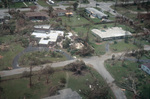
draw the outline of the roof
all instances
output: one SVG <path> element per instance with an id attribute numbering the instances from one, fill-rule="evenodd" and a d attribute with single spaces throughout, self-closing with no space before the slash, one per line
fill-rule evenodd
<path id="1" fill-rule="evenodd" d="M 103 29 L 101 30 L 97 29 L 92 29 L 92 32 L 96 34 L 102 38 L 108 38 L 113 37 L 117 37 L 129 35 L 133 35 L 130 33 L 131 32 L 125 31 L 120 27 L 111 27 L 113 28 Z"/>
<path id="2" fill-rule="evenodd" d="M 150 69 L 150 63 L 144 63 L 146 64 L 142 64 L 145 66 Z"/>
<path id="3" fill-rule="evenodd" d="M 50 33 L 38 32 L 33 32 L 31 35 L 35 36 L 37 38 L 41 38 L 39 42 L 39 44 L 48 44 L 50 42 L 56 42 L 58 37 L 59 36 L 63 36 L 64 34 L 64 32 L 63 31 L 59 31 L 51 30 Z"/>
<path id="4" fill-rule="evenodd" d="M 48 13 L 42 12 L 28 12 L 24 14 L 28 17 L 43 16 L 48 17 L 50 17 L 46 14 Z"/>
<path id="5" fill-rule="evenodd" d="M 107 17 L 107 15 L 98 10 L 94 8 L 86 8 L 86 10 L 90 11 L 92 13 L 96 14 L 98 16 L 103 17 L 103 16 Z"/>
<path id="6" fill-rule="evenodd" d="M 50 29 L 50 25 L 37 25 L 33 27 L 36 29 Z"/>
<path id="7" fill-rule="evenodd" d="M 58 92 L 61 94 L 57 95 L 44 98 L 42 99 L 82 99 L 79 94 L 75 91 L 73 91 L 69 88 L 61 90 Z"/>

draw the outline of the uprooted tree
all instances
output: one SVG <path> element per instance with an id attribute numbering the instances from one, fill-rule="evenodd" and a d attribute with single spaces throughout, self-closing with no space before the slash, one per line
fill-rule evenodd
<path id="1" fill-rule="evenodd" d="M 86 89 L 82 89 L 81 94 L 82 94 L 87 97 L 89 98 L 87 99 L 110 99 L 110 97 L 109 93 L 110 95 L 109 90 L 109 86 L 105 85 L 100 85 L 100 82 L 99 81 L 95 79 L 93 82 L 88 82 L 87 85 L 91 88 L 84 90 Z"/>
<path id="2" fill-rule="evenodd" d="M 85 71 L 87 68 L 85 63 L 81 60 L 77 60 L 76 62 L 71 63 L 64 67 L 65 70 L 68 70 L 74 72 L 74 74 L 81 75 L 83 71 Z"/>

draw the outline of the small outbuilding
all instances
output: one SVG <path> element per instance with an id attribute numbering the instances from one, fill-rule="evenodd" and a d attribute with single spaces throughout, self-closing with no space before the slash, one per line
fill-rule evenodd
<path id="1" fill-rule="evenodd" d="M 141 69 L 150 75 L 150 63 L 146 63 L 141 65 Z"/>

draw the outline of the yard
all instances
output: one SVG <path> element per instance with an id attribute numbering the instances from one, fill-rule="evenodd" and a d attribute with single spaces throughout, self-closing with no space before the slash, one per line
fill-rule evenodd
<path id="1" fill-rule="evenodd" d="M 22 8 L 27 7 L 22 3 L 24 2 L 16 2 L 11 4 L 10 3 L 10 8 Z"/>
<path id="2" fill-rule="evenodd" d="M 65 61 L 66 59 L 66 57 L 61 54 L 57 52 L 45 51 L 40 51 L 42 52 L 38 51 L 37 52 L 33 52 L 27 53 L 22 56 L 21 57 L 19 61 L 20 66 L 27 67 L 25 66 L 35 65 L 39 65 L 49 63 L 60 61 Z"/>
<path id="3" fill-rule="evenodd" d="M 126 89 L 125 93 L 127 97 L 127 99 L 133 99 L 133 92 L 131 92 L 130 85 L 134 83 L 135 82 L 132 82 L 133 79 L 137 81 L 136 82 L 135 84 L 137 93 L 139 93 L 141 99 L 146 99 L 146 98 L 148 99 L 149 95 L 147 94 L 150 92 L 146 92 L 146 90 L 150 90 L 150 87 L 149 88 L 148 86 L 150 86 L 150 84 L 148 81 L 150 81 L 150 76 L 145 73 L 145 72 L 138 68 L 139 64 L 131 61 L 124 61 L 124 64 L 123 61 L 113 60 L 108 60 L 106 61 L 105 62 L 105 66 L 109 72 L 110 72 L 115 79 L 115 81 L 118 85 L 119 86 L 122 88 Z M 147 86 L 147 88 L 145 88 L 146 86 Z"/>
<path id="4" fill-rule="evenodd" d="M 4 45 L 1 45 L 0 54 L 2 57 L 0 60 L 0 70 L 8 69 L 6 68 L 8 67 L 12 67 L 12 62 L 14 57 L 20 52 L 24 49 L 21 45 L 22 44 L 16 43 L 13 41 L 17 38 L 15 36 L 11 35 L 8 35 L 0 37 L 0 42 L 6 44 L 5 48 Z"/>
<path id="5" fill-rule="evenodd" d="M 100 85 L 101 86 L 105 86 L 106 84 L 104 80 L 94 69 L 90 69 L 93 75 L 87 71 L 83 73 L 85 74 L 79 75 L 75 75 L 71 72 L 62 70 L 62 68 L 57 68 L 53 75 L 49 75 L 49 82 L 47 85 L 45 75 L 41 75 L 41 78 L 39 82 L 38 77 L 38 75 L 32 76 L 32 79 L 33 85 L 30 89 L 28 85 L 29 83 L 29 78 L 20 78 L 12 80 L 8 80 L 8 81 L 1 82 L 1 86 L 3 89 L 3 94 L 1 94 L 1 98 L 4 99 L 4 98 L 13 99 L 25 98 L 30 99 L 40 99 L 44 97 L 48 97 L 49 95 L 53 95 L 57 93 L 58 90 L 66 88 L 70 88 L 74 91 L 76 91 L 81 95 L 83 99 L 87 99 L 87 97 L 81 93 L 80 92 L 79 90 L 83 91 L 85 93 L 87 92 L 84 90 L 90 90 L 88 84 L 89 84 L 94 81 L 94 75 L 98 81 Z M 107 97 L 113 99 L 114 99 L 114 97 L 111 92 L 108 88 L 109 92 Z M 67 82 L 66 82 L 65 86 L 62 86 L 61 81 L 62 78 L 65 78 Z M 19 77 L 22 75 L 18 75 L 14 76 L 11 76 L 11 78 L 14 77 Z M 9 78 L 7 77 L 5 78 L 1 78 L 4 79 Z"/>
<path id="6" fill-rule="evenodd" d="M 63 16 L 61 17 L 62 19 L 63 25 L 71 26 L 75 26 L 80 25 L 89 24 L 90 22 L 84 18 L 79 16 L 80 15 L 75 15 L 77 14 L 73 15 L 72 17 Z"/>
<path id="7" fill-rule="evenodd" d="M 45 0 L 38 0 L 37 3 L 42 6 L 45 7 L 49 6 L 46 2 Z"/>
<path id="8" fill-rule="evenodd" d="M 110 45 L 110 50 L 114 52 L 119 52 L 126 51 L 130 51 L 138 49 L 138 47 L 131 42 L 129 40 L 129 43 L 125 43 L 124 40 L 120 40 L 122 41 L 116 41 L 118 43 L 115 44 L 115 40 L 113 44 L 112 42 Z"/>

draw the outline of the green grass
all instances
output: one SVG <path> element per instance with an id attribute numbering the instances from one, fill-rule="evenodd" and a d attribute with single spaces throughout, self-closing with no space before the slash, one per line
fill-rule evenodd
<path id="1" fill-rule="evenodd" d="M 24 2 L 29 6 L 36 6 L 32 3 L 34 2 Z"/>
<path id="2" fill-rule="evenodd" d="M 9 47 L 5 49 L 8 49 L 4 51 L 5 50 L 0 50 L 0 55 L 4 57 L 1 59 L 0 60 L 0 70 L 6 69 L 8 67 L 12 67 L 12 62 L 15 56 L 24 49 L 20 44 L 15 42 L 14 44 L 14 40 L 17 38 L 15 36 L 11 35 L 4 35 L 6 36 L 1 36 L 0 38 L 0 42 L 1 42 L 7 45 Z"/>
<path id="3" fill-rule="evenodd" d="M 122 87 L 120 85 L 119 83 L 124 82 L 125 82 L 127 77 L 131 76 L 135 77 L 136 81 L 137 89 L 135 90 L 139 90 L 141 93 L 143 90 L 143 88 L 145 85 L 146 84 L 145 81 L 148 82 L 146 81 L 150 80 L 150 76 L 143 71 L 138 68 L 139 64 L 131 61 L 125 61 L 124 64 L 126 65 L 122 66 L 122 62 L 117 60 L 113 63 L 115 64 L 113 66 L 112 63 L 113 61 L 111 60 L 107 60 L 109 61 L 105 61 L 105 66 L 107 69 L 115 79 L 116 82 L 120 82 L 116 84 L 119 84 L 118 86 Z M 133 97 L 133 93 L 129 91 L 126 90 L 125 93 L 128 99 L 132 99 Z"/>
<path id="4" fill-rule="evenodd" d="M 37 62 L 33 65 L 39 65 L 48 63 L 62 61 L 66 60 L 66 57 L 61 54 L 57 52 L 52 52 L 50 51 L 46 52 L 48 51 L 43 51 L 41 52 L 37 51 L 35 52 L 31 52 L 27 53 L 22 56 L 21 57 L 19 60 L 20 67 L 21 66 L 29 66 L 33 63 L 32 62 L 36 61 Z"/>
<path id="5" fill-rule="evenodd" d="M 65 24 L 69 26 L 73 26 L 85 24 L 89 24 L 90 22 L 84 18 L 83 17 L 79 17 L 79 15 L 73 15 L 73 17 L 69 17 L 71 18 L 64 16 L 61 17 L 62 19 L 63 24 Z"/>
<path id="6" fill-rule="evenodd" d="M 126 51 L 129 50 L 133 50 L 138 49 L 138 47 L 129 41 L 129 43 L 125 43 L 123 39 L 122 41 L 118 41 L 117 44 L 114 44 L 114 43 L 110 45 L 110 47 L 111 51 L 118 52 Z M 116 51 L 113 49 L 118 49 Z"/>
<path id="7" fill-rule="evenodd" d="M 16 2 L 11 4 L 10 3 L 10 8 L 18 8 L 27 7 L 22 3 L 24 2 Z"/>
<path id="8" fill-rule="evenodd" d="M 49 6 L 46 2 L 45 0 L 38 0 L 37 3 L 44 7 L 45 7 Z"/>
<path id="9" fill-rule="evenodd" d="M 89 89 L 87 82 L 91 82 L 95 80 L 94 79 L 89 72 L 84 72 L 84 74 L 80 76 L 73 75 L 73 73 L 68 71 L 57 71 L 59 72 L 55 72 L 53 75 L 49 75 L 49 79 L 50 83 L 48 84 L 44 83 L 46 82 L 45 75 L 43 75 L 42 74 L 40 82 L 39 80 L 38 82 L 38 78 L 39 77 L 35 76 L 32 77 L 33 87 L 29 88 L 28 86 L 29 82 L 29 78 L 26 78 L 11 80 L 3 82 L 1 82 L 1 87 L 3 88 L 4 92 L 5 93 L 1 94 L 2 98 L 12 99 L 16 99 L 23 98 L 25 95 L 27 99 L 40 99 L 44 97 L 48 97 L 50 88 L 54 86 L 59 86 L 60 84 L 60 78 L 66 78 L 67 72 L 68 74 L 68 88 L 70 88 L 74 91 L 77 91 L 83 98 L 83 99 L 87 99 L 87 97 L 86 97 L 80 93 L 79 93 L 79 89 L 81 90 L 85 89 Z M 93 69 L 91 69 L 91 71 L 96 78 L 97 78 L 100 83 L 100 85 L 106 85 L 106 84 L 103 78 Z M 114 97 L 109 88 L 110 96 L 110 97 Z M 63 89 L 65 87 L 59 87 L 59 89 Z M 60 67 L 59 70 L 62 70 Z M 58 70 L 57 68 L 56 70 Z"/>

